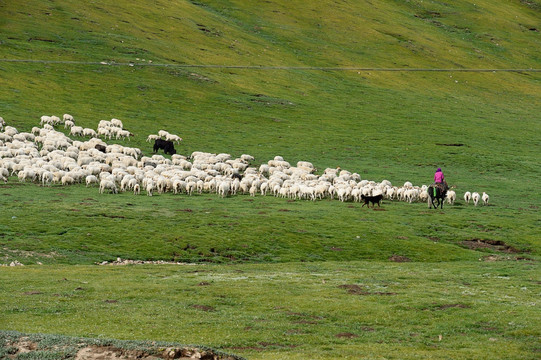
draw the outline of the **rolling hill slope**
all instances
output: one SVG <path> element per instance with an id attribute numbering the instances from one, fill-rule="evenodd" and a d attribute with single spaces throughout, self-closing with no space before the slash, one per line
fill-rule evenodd
<path id="1" fill-rule="evenodd" d="M 378 212 L 355 203 L 324 200 L 314 202 L 239 195 L 222 199 L 213 194 L 143 196 L 98 194 L 96 187 L 22 184 L 14 177 L 0 187 L 0 265 L 17 260 L 30 267 L 1 267 L 0 329 L 104 338 L 147 339 L 200 343 L 255 359 L 329 359 L 339 354 L 346 358 L 443 358 L 457 356 L 466 359 L 538 358 L 539 323 L 535 318 L 541 248 L 539 233 L 541 121 L 541 0 L 422 1 L 418 0 L 229 1 L 145 0 L 117 1 L 30 0 L 0 2 L 0 114 L 7 124 L 28 132 L 42 115 L 72 114 L 80 126 L 95 128 L 101 119 L 119 118 L 135 136 L 130 141 L 112 140 L 153 154 L 146 136 L 164 128 L 185 138 L 176 150 L 187 157 L 194 151 L 254 155 L 254 167 L 280 154 L 293 165 L 300 160 L 310 161 L 319 169 L 341 167 L 369 180 L 389 179 L 394 185 L 431 183 L 435 167 L 441 167 L 459 195 L 457 203 L 440 211 L 426 210 L 426 204 L 384 201 Z M 189 265 L 95 266 L 119 258 L 195 263 Z M 491 206 L 473 207 L 460 199 L 465 191 L 488 191 Z M 0 357 L 14 354 L 15 347 L 0 347 Z"/>

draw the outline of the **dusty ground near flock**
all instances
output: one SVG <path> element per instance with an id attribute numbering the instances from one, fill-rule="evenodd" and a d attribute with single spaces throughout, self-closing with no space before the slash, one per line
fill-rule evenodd
<path id="1" fill-rule="evenodd" d="M 231 355 L 218 354 L 211 350 L 206 350 L 190 347 L 162 347 L 158 346 L 145 349 L 125 349 L 111 345 L 102 345 L 90 344 L 83 340 L 79 341 L 75 344 L 65 345 L 54 345 L 47 347 L 41 346 L 38 342 L 31 340 L 28 336 L 22 335 L 17 339 L 12 339 L 3 344 L 5 348 L 9 348 L 9 354 L 1 358 L 10 359 L 15 359 L 29 355 L 33 353 L 42 352 L 48 359 L 50 354 L 69 353 L 62 359 L 85 360 L 136 360 L 180 359 L 183 360 L 191 359 L 210 360 L 241 360 L 242 358 Z M 75 352 L 74 356 L 69 354 Z"/>

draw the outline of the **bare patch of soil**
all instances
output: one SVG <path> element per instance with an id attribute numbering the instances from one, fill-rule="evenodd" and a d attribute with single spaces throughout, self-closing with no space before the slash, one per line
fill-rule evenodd
<path id="1" fill-rule="evenodd" d="M 490 256 L 483 256 L 482 260 L 487 262 L 506 261 L 530 261 L 534 264 L 535 260 L 527 257 L 519 256 L 515 257 L 511 256 L 493 255 L 488 255 Z"/>
<path id="2" fill-rule="evenodd" d="M 338 287 L 342 289 L 346 289 L 348 290 L 348 294 L 357 295 L 379 295 L 383 296 L 388 295 L 396 295 L 396 293 L 390 292 L 370 292 L 366 290 L 362 287 L 358 285 L 354 284 L 345 284 L 343 285 L 339 285 Z"/>
<path id="3" fill-rule="evenodd" d="M 13 338 L 0 345 L 5 346 L 10 348 L 9 354 L 5 359 L 32 358 L 37 358 L 31 354 L 36 351 L 40 351 L 46 358 L 48 351 L 55 353 L 75 347 L 74 351 L 65 359 L 84 360 L 149 360 L 190 359 L 213 360 L 240 360 L 241 358 L 234 355 L 230 355 L 214 351 L 210 349 L 202 349 L 190 346 L 184 347 L 170 346 L 172 345 L 159 346 L 155 344 L 136 349 L 123 348 L 117 345 L 102 345 L 90 344 L 86 341 L 82 339 L 73 339 L 74 343 L 68 344 L 65 343 L 61 344 L 45 345 L 40 342 L 42 340 L 31 340 L 32 336 L 30 335 L 21 334 L 20 337 Z M 264 346 L 267 344 L 260 344 Z"/>
<path id="4" fill-rule="evenodd" d="M 77 353 L 75 359 L 78 360 L 97 360 L 116 359 L 120 360 L 137 359 L 143 359 L 147 360 L 154 359 L 159 359 L 152 355 L 147 354 L 142 351 L 128 351 L 121 349 L 113 347 L 107 346 L 91 346 L 80 349 Z"/>
<path id="5" fill-rule="evenodd" d="M 340 333 L 335 335 L 335 337 L 340 338 L 347 338 L 349 339 L 358 337 L 358 335 L 352 333 L 346 332 L 342 333 Z"/>
<path id="6" fill-rule="evenodd" d="M 204 305 L 195 304 L 190 307 L 207 312 L 212 312 L 217 310 L 214 307 L 205 305 Z"/>
<path id="7" fill-rule="evenodd" d="M 475 238 L 473 239 L 469 239 L 462 242 L 463 245 L 472 250 L 487 249 L 494 251 L 509 253 L 520 253 L 521 251 L 509 245 L 502 241 L 498 240 L 484 239 L 479 239 Z"/>
<path id="8" fill-rule="evenodd" d="M 408 258 L 409 257 L 398 255 L 392 255 L 389 259 L 390 261 L 402 263 L 403 262 L 409 262 L 412 260 Z"/>
<path id="9" fill-rule="evenodd" d="M 465 304 L 456 303 L 454 304 L 445 304 L 439 305 L 434 309 L 439 310 L 445 310 L 451 308 L 470 308 L 470 306 Z"/>
<path id="10" fill-rule="evenodd" d="M 465 304 L 458 303 L 455 303 L 451 304 L 444 304 L 436 305 L 432 307 L 426 307 L 421 310 L 432 310 L 437 311 L 446 310 L 452 308 L 470 308 L 470 306 Z"/>
<path id="11" fill-rule="evenodd" d="M 436 145 L 441 146 L 458 147 L 464 146 L 466 144 L 460 143 L 436 143 Z"/>
<path id="12" fill-rule="evenodd" d="M 25 292 L 24 295 L 38 295 L 43 293 L 39 291 L 28 291 L 30 292 Z"/>

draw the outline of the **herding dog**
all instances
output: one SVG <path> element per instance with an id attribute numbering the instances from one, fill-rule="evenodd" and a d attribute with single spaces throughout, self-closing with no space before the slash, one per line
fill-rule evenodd
<path id="1" fill-rule="evenodd" d="M 378 205 L 378 207 L 381 207 L 380 204 L 383 197 L 382 193 L 378 195 L 374 196 L 369 196 L 361 195 L 361 199 L 365 202 L 364 203 L 362 206 L 363 208 L 366 204 L 369 209 L 369 203 L 372 203 L 374 209 L 376 202 Z"/>

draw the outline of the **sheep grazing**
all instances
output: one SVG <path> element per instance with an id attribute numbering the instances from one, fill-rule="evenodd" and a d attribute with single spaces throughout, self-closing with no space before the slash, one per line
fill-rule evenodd
<path id="1" fill-rule="evenodd" d="M 87 187 L 94 183 L 97 184 L 98 184 L 98 180 L 96 176 L 94 175 L 87 175 L 85 179 L 86 185 Z"/>
<path id="2" fill-rule="evenodd" d="M 488 205 L 489 201 L 489 195 L 484 192 L 483 191 L 482 198 L 483 203 L 485 206 Z"/>
<path id="3" fill-rule="evenodd" d="M 78 136 L 83 136 L 83 132 L 84 128 L 80 126 L 72 126 L 70 130 L 69 135 Z"/>
<path id="4" fill-rule="evenodd" d="M 115 127 L 117 127 L 123 129 L 123 124 L 121 120 L 114 118 L 112 119 L 111 119 L 110 123 Z"/>
<path id="5" fill-rule="evenodd" d="M 161 138 L 166 138 L 169 133 L 170 132 L 168 132 L 164 130 L 160 130 L 159 129 L 158 134 Z"/>
<path id="6" fill-rule="evenodd" d="M 160 136 L 159 135 L 151 134 L 149 135 L 148 136 L 146 142 L 149 142 L 154 141 L 160 139 Z"/>
<path id="7" fill-rule="evenodd" d="M 69 121 L 74 122 L 74 119 L 72 115 L 68 114 L 63 114 L 63 120 L 64 122 Z"/>
<path id="8" fill-rule="evenodd" d="M 464 196 L 464 200 L 468 205 L 470 200 L 471 200 L 472 196 L 471 192 L 467 191 L 468 192 L 465 192 Z"/>
<path id="9" fill-rule="evenodd" d="M 115 182 L 109 179 L 103 179 L 100 181 L 99 192 L 100 193 L 105 193 L 103 192 L 107 189 L 111 191 L 110 192 L 114 194 L 118 193 L 118 191 Z"/>
<path id="10" fill-rule="evenodd" d="M 178 135 L 171 134 L 167 134 L 166 136 L 166 140 L 169 141 L 171 141 L 175 143 L 180 144 L 180 141 L 182 141 L 182 137 L 181 139 Z"/>
<path id="11" fill-rule="evenodd" d="M 478 203 L 480 199 L 480 197 L 479 193 L 475 192 L 473 192 L 472 195 L 472 199 L 475 206 L 477 206 Z"/>
<path id="12" fill-rule="evenodd" d="M 5 124 L 5 122 L 3 118 L 1 116 L 0 119 L 0 131 L 3 131 Z"/>

